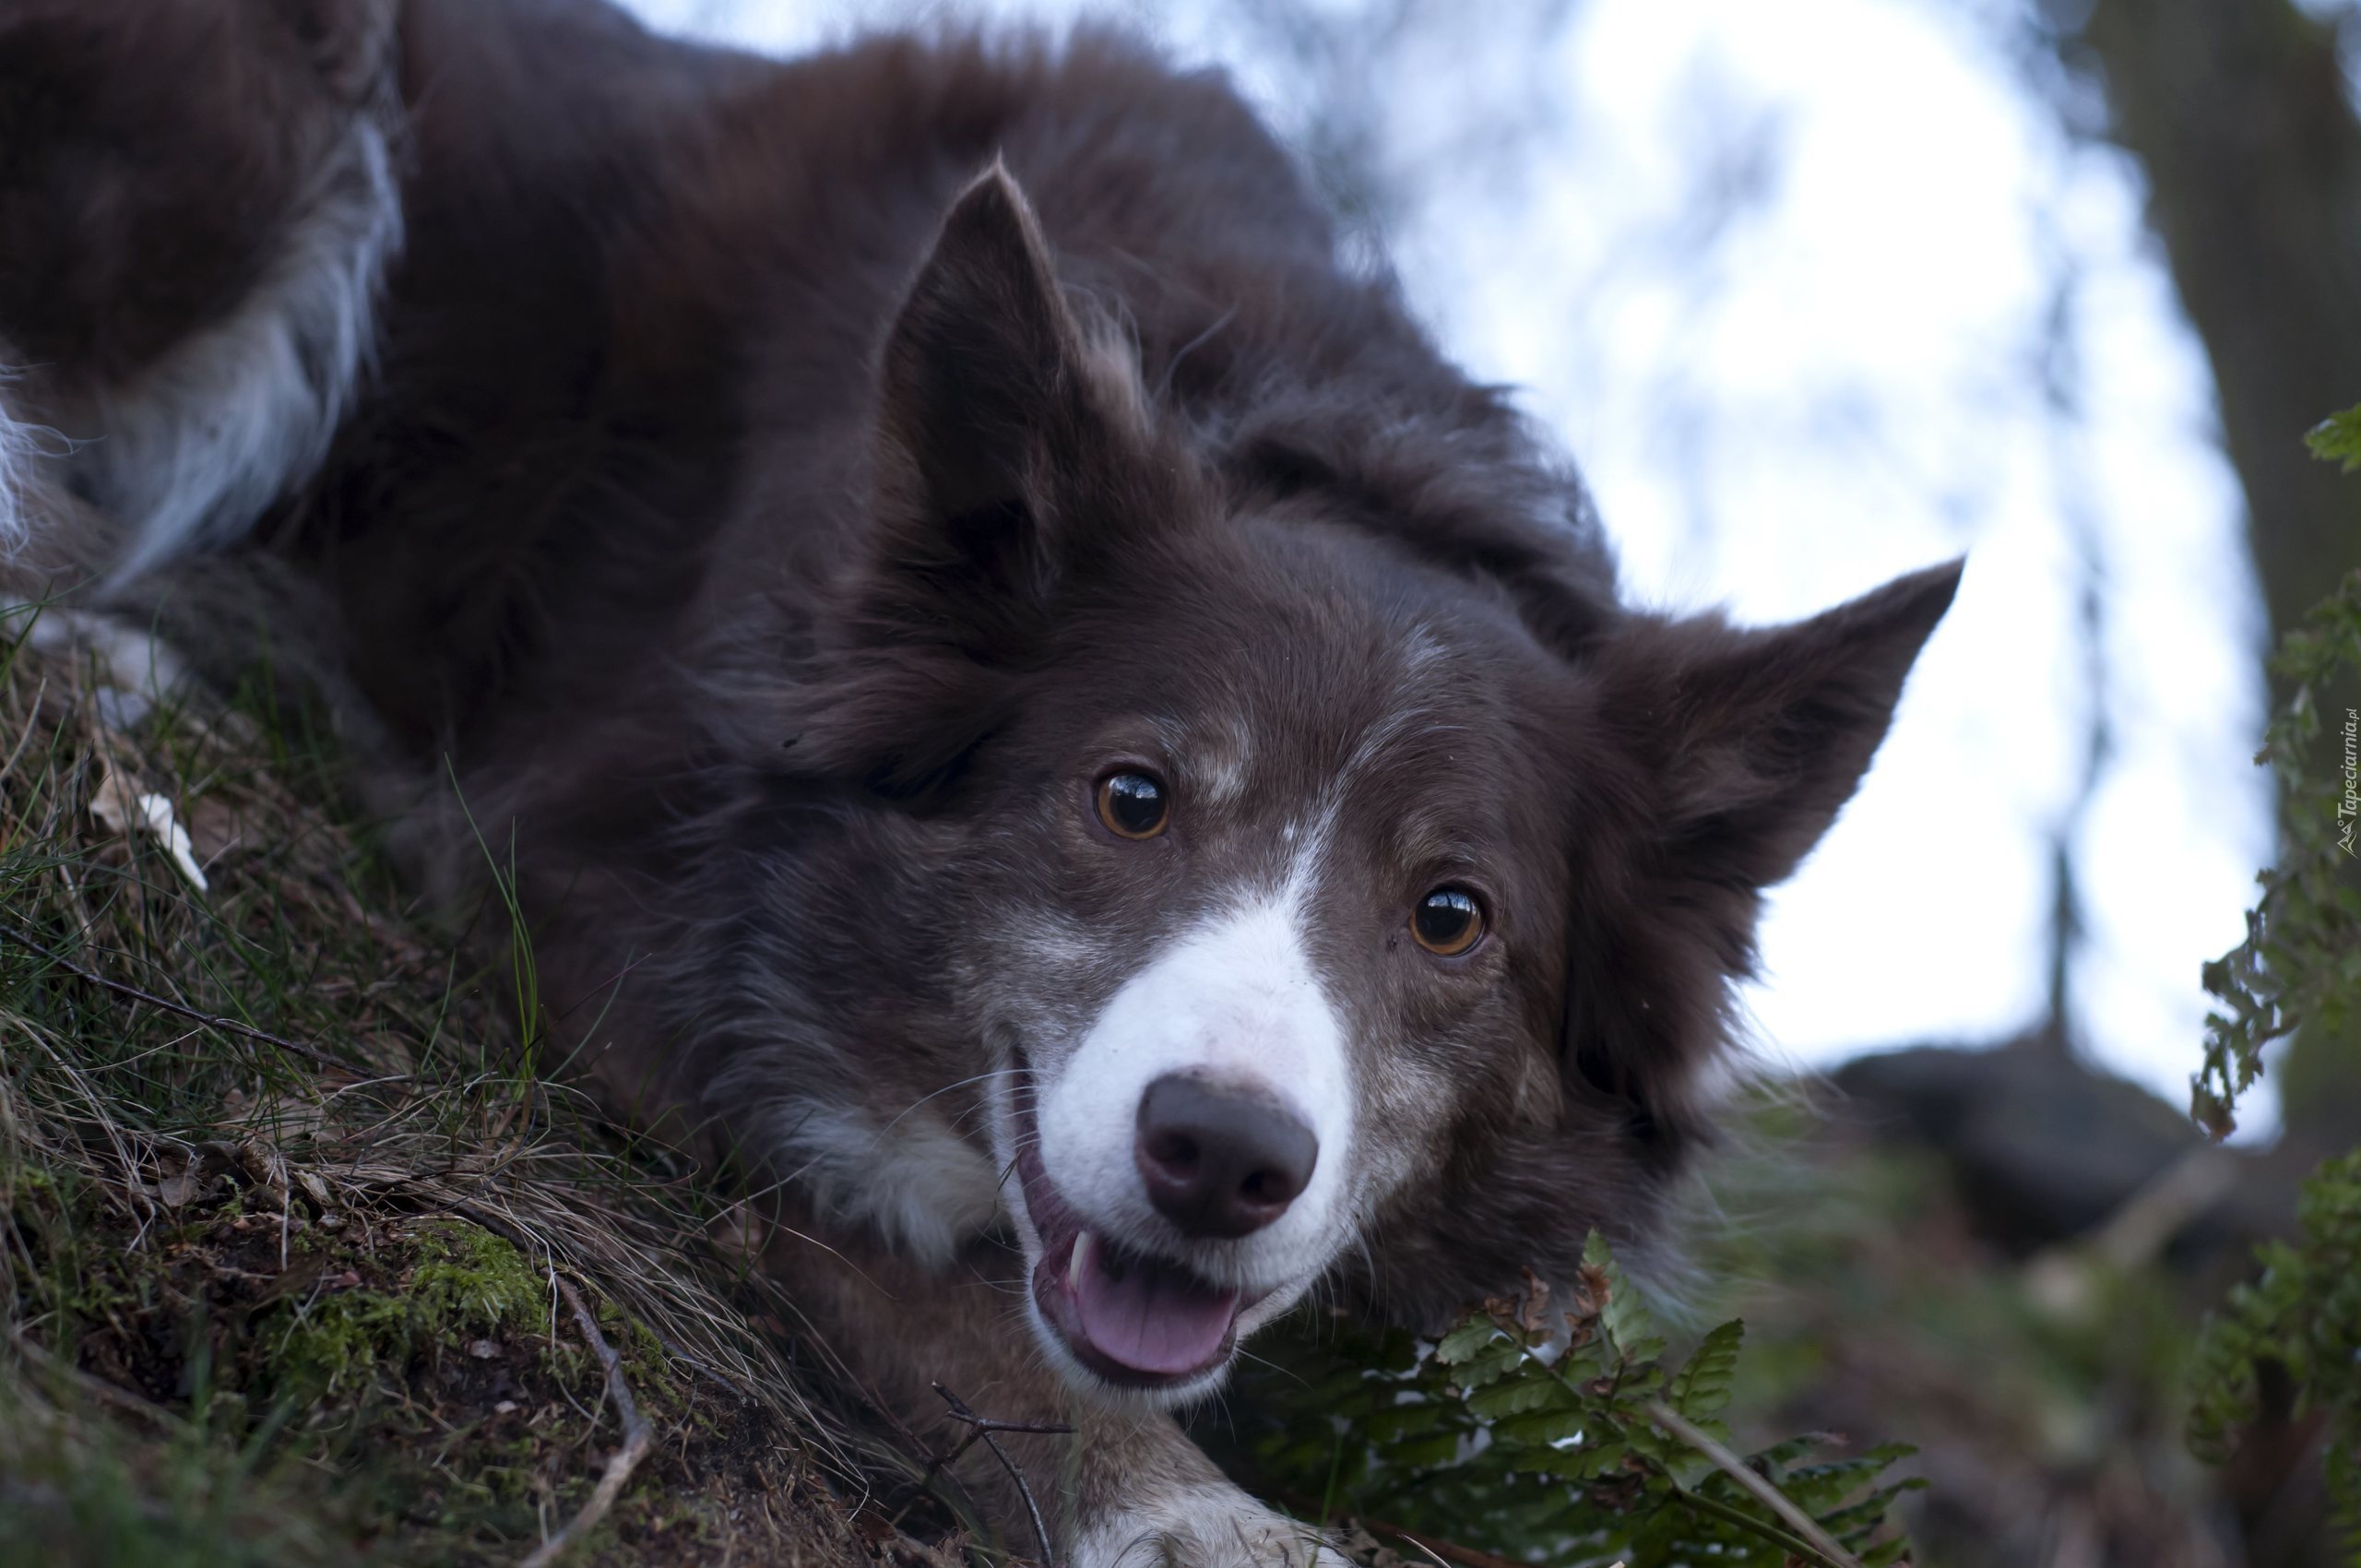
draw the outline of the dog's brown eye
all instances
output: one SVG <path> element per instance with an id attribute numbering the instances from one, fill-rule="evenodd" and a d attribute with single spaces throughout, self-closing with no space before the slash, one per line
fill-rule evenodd
<path id="1" fill-rule="evenodd" d="M 1097 813 L 1104 826 L 1121 837 L 1137 840 L 1152 838 L 1164 831 L 1169 814 L 1169 799 L 1163 784 L 1146 774 L 1121 771 L 1101 779 L 1097 795 Z"/>
<path id="2" fill-rule="evenodd" d="M 1484 923 L 1481 908 L 1472 895 L 1460 887 L 1447 885 L 1432 890 L 1420 900 L 1412 916 L 1413 935 L 1420 946 L 1441 956 L 1454 956 L 1469 951 L 1483 934 Z"/>

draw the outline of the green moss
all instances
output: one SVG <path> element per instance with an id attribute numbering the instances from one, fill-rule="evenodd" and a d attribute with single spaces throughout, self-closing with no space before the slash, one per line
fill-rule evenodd
<path id="1" fill-rule="evenodd" d="M 408 1297 L 429 1333 L 461 1327 L 488 1329 L 529 1328 L 539 1324 L 549 1301 L 549 1286 L 513 1245 L 478 1227 L 457 1221 L 430 1221 L 410 1232 L 420 1258 L 412 1272 Z"/>
<path id="2" fill-rule="evenodd" d="M 290 1303 L 271 1315 L 283 1320 L 272 1329 L 271 1369 L 289 1388 L 348 1392 L 381 1367 L 405 1367 L 413 1358 L 454 1346 L 465 1336 L 536 1328 L 550 1300 L 546 1286 L 517 1250 L 506 1241 L 464 1221 L 422 1221 L 407 1233 L 415 1259 L 405 1274 L 385 1284 L 321 1293 Z"/>

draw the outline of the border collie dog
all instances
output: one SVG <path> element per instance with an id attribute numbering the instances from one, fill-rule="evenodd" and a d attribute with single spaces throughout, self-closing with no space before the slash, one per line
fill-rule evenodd
<path id="1" fill-rule="evenodd" d="M 1062 1563 L 1308 1562 L 1327 1550 L 1228 1484 L 1169 1414 L 1216 1386 L 1244 1340 L 1308 1294 L 1412 1323 L 1573 1266 L 1592 1229 L 1643 1258 L 1712 1107 L 1762 891 L 1795 868 L 1857 784 L 1959 572 L 1937 566 L 1797 624 L 1758 630 L 1624 608 L 1584 493 L 1510 408 L 1442 359 L 1388 282 L 1355 272 L 1303 173 L 1218 76 L 1178 73 L 1117 36 L 883 38 L 790 64 L 665 41 L 595 0 L 21 0 L 0 16 L 0 324 L 19 493 L 39 497 L 20 577 L 71 561 L 98 576 L 89 602 L 154 608 L 189 647 L 235 641 L 236 616 L 174 597 L 196 553 L 267 562 L 318 626 L 377 777 L 421 779 L 402 833 L 430 882 L 480 859 L 454 797 L 515 854 L 560 1042 L 624 1116 L 710 1151 L 778 1208 L 771 1261 L 865 1384 L 931 1431 L 937 1380 L 999 1417 L 1074 1421 L 1080 1436 L 1009 1438 L 1053 1491 Z"/>

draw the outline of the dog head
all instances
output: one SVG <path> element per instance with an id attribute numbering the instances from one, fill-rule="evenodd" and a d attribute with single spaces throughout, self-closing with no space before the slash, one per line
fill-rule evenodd
<path id="1" fill-rule="evenodd" d="M 1731 979 L 1748 969 L 1759 891 L 1788 874 L 1850 794 L 1884 731 L 1908 667 L 1953 595 L 1956 566 L 1918 574 L 1802 624 L 1759 631 L 1617 611 L 1580 530 L 1447 505 L 1453 457 L 1416 477 L 1402 441 L 1347 417 L 1216 444 L 1145 395 L 1121 338 L 1086 323 L 1062 295 L 1022 196 L 997 169 L 957 202 L 884 347 L 872 551 L 847 586 L 796 743 L 797 765 L 847 778 L 923 837 L 891 873 L 940 973 L 908 981 L 979 1048 L 987 1075 L 978 1120 L 1026 1254 L 1028 1305 L 1044 1346 L 1084 1384 L 1181 1398 L 1217 1381 L 1240 1338 L 1324 1280 L 1395 1313 L 1424 1316 L 1537 1271 L 1570 1272 L 1594 1227 L 1628 1244 L 1643 1238 L 1706 1113 Z"/>

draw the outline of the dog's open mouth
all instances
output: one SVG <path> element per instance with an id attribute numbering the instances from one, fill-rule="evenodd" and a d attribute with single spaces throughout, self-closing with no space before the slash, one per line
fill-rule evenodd
<path id="1" fill-rule="evenodd" d="M 1074 1356 L 1094 1373 L 1115 1384 L 1159 1389 L 1185 1384 L 1223 1365 L 1233 1347 L 1239 1313 L 1247 1302 L 1237 1289 L 1216 1287 L 1179 1264 L 1122 1246 L 1088 1228 L 1063 1200 L 1046 1174 L 1027 1109 L 1023 1114 L 1017 1166 L 1026 1209 L 1042 1248 L 1029 1281 L 1036 1304 Z"/>

